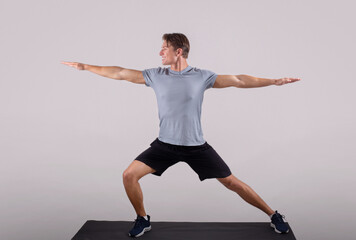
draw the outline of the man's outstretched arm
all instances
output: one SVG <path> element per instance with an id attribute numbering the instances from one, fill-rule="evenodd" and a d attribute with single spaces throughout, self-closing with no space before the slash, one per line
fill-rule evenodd
<path id="1" fill-rule="evenodd" d="M 285 84 L 295 82 L 301 80 L 300 78 L 284 78 L 276 79 L 260 78 L 247 75 L 218 75 L 213 86 L 213 88 L 222 88 L 231 87 L 246 88 L 250 88 L 263 87 L 271 85 L 275 85 L 279 86 Z"/>
<path id="2" fill-rule="evenodd" d="M 87 70 L 99 75 L 117 80 L 126 80 L 130 82 L 140 84 L 144 84 L 145 82 L 142 72 L 142 71 L 131 69 L 124 68 L 117 66 L 98 66 L 86 64 L 75 62 L 61 62 L 61 63 L 75 68 L 79 70 Z"/>

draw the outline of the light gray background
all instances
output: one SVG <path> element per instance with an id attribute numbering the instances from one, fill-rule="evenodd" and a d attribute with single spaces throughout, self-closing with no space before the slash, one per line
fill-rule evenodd
<path id="1" fill-rule="evenodd" d="M 87 220 L 133 221 L 136 215 L 126 195 L 122 181 L 122 173 L 134 158 L 148 147 L 158 135 L 158 113 L 154 91 L 144 85 L 110 79 L 63 65 L 60 61 L 74 61 L 103 66 L 118 66 L 141 70 L 162 65 L 159 55 L 162 35 L 167 32 L 183 32 L 189 38 L 191 45 L 188 63 L 192 66 L 208 69 L 220 74 L 245 74 L 267 78 L 300 77 L 302 81 L 291 84 L 250 89 L 229 88 L 206 90 L 202 113 L 202 122 L 204 137 L 226 162 L 237 177 L 248 184 L 273 208 L 285 215 L 298 239 L 350 239 L 355 225 L 355 119 L 355 74 L 351 67 L 355 65 L 355 5 L 350 1 L 166 1 L 0 1 L 1 34 L 0 101 L 1 106 L 0 171 L 1 200 L 0 238 L 8 240 L 27 239 L 70 239 Z M 261 211 L 245 202 L 235 193 L 225 188 L 215 178 L 200 182 L 197 175 L 185 163 L 179 163 L 160 176 L 149 175 L 140 180 L 144 195 L 145 206 L 153 221 L 204 221 L 266 222 L 270 219 Z"/>

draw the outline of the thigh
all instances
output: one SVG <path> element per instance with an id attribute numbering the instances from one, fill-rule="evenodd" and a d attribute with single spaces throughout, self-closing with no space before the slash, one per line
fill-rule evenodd
<path id="1" fill-rule="evenodd" d="M 125 173 L 129 173 L 136 177 L 140 178 L 139 179 L 148 174 L 151 173 L 155 172 L 156 170 L 152 168 L 146 164 L 140 161 L 136 160 L 134 160 L 127 168 L 125 171 Z"/>
<path id="2" fill-rule="evenodd" d="M 207 147 L 201 149 L 202 150 L 186 156 L 185 162 L 199 175 L 199 179 L 202 181 L 209 178 L 224 178 L 230 176 L 231 174 L 230 168 L 228 166 L 225 162 L 214 149 L 214 148 L 207 143 Z"/>
<path id="3" fill-rule="evenodd" d="M 155 170 L 152 174 L 159 176 L 168 168 L 173 165 L 179 162 L 179 156 L 177 153 L 170 149 L 158 143 L 156 138 L 156 140 L 154 141 L 150 144 L 151 146 L 136 157 L 135 160 L 139 161 L 145 164 Z"/>

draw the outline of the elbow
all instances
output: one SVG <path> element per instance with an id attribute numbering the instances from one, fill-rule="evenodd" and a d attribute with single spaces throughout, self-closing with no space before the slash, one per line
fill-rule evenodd
<path id="1" fill-rule="evenodd" d="M 236 86 L 234 87 L 241 88 L 248 88 L 248 87 L 245 81 L 243 81 L 243 75 L 236 75 L 236 81 L 234 85 Z"/>
<path id="2" fill-rule="evenodd" d="M 122 68 L 118 68 L 114 71 L 113 76 L 112 78 L 118 80 L 124 80 L 122 74 Z"/>
<path id="3" fill-rule="evenodd" d="M 243 81 L 239 81 L 236 85 L 237 88 L 249 88 L 249 86 L 244 82 Z"/>

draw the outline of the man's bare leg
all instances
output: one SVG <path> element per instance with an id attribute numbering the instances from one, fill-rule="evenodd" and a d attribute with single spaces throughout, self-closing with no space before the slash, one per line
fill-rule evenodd
<path id="1" fill-rule="evenodd" d="M 225 178 L 217 178 L 221 183 L 229 189 L 235 192 L 242 198 L 247 202 L 256 207 L 260 209 L 264 212 L 269 216 L 273 214 L 274 212 L 264 201 L 253 189 L 243 182 L 235 177 L 232 173 L 231 175 Z"/>
<path id="2" fill-rule="evenodd" d="M 147 216 L 144 208 L 143 199 L 143 194 L 139 183 L 139 179 L 148 174 L 151 173 L 155 172 L 155 170 L 145 164 L 144 163 L 137 160 L 134 160 L 124 172 L 123 175 L 123 181 L 125 189 L 126 192 L 129 199 L 135 210 L 137 215 L 143 216 Z"/>

